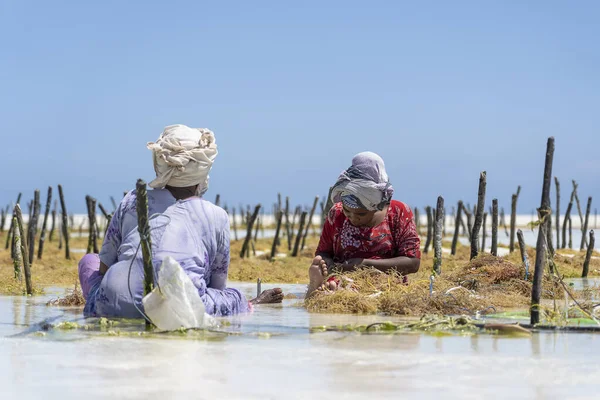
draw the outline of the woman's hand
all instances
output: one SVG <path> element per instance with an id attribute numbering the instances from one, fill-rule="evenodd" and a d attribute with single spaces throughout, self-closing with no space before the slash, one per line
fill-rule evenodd
<path id="1" fill-rule="evenodd" d="M 341 264 L 342 268 L 344 272 L 353 270 L 358 266 L 363 264 L 364 263 L 364 259 L 360 258 L 353 258 L 348 260 Z"/>

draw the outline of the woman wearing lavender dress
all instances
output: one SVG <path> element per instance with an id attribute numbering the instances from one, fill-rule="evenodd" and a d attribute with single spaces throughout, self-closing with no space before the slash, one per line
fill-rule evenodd
<path id="1" fill-rule="evenodd" d="M 156 142 L 146 145 L 152 151 L 156 178 L 148 184 L 153 190 L 148 190 L 148 202 L 150 233 L 152 244 L 152 258 L 155 269 L 159 267 L 165 257 L 170 256 L 178 261 L 197 289 L 206 307 L 206 313 L 218 316 L 232 315 L 249 311 L 253 304 L 281 302 L 283 295 L 280 289 L 265 290 L 258 298 L 249 301 L 236 289 L 226 287 L 226 283 L 230 257 L 229 219 L 226 211 L 201 198 L 208 188 L 208 175 L 218 151 L 214 135 L 209 129 L 193 129 L 183 125 L 167 126 Z M 79 276 L 86 303 L 84 314 L 88 316 L 99 316 L 139 318 L 142 307 L 143 287 L 143 270 L 141 253 L 138 249 L 140 238 L 137 225 L 136 194 L 135 189 L 124 197 L 114 214 L 99 254 L 89 254 L 83 257 L 79 264 Z"/>

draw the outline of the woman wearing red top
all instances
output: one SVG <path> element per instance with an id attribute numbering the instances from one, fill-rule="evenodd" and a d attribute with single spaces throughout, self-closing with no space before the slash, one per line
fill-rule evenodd
<path id="1" fill-rule="evenodd" d="M 341 174 L 333 188 L 331 196 L 335 204 L 328 213 L 314 260 L 309 270 L 310 281 L 307 296 L 319 288 L 337 289 L 337 284 L 335 280 L 324 281 L 332 265 L 341 264 L 342 271 L 349 271 L 358 266 L 373 267 L 383 272 L 393 269 L 404 275 L 417 272 L 420 265 L 420 240 L 416 230 L 413 213 L 407 205 L 399 201 L 391 200 L 393 189 L 387 177 L 383 160 L 376 153 L 365 152 L 357 154 L 353 159 L 351 166 Z"/>

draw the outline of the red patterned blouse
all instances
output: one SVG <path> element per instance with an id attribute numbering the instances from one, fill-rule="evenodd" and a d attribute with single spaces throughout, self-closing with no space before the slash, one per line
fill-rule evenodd
<path id="1" fill-rule="evenodd" d="M 407 205 L 399 201 L 392 200 L 388 208 L 387 215 L 383 222 L 374 227 L 359 227 L 353 226 L 343 213 L 342 203 L 336 203 L 329 212 L 325 222 L 316 253 L 325 253 L 330 255 L 336 262 L 340 263 L 352 258 L 375 259 L 384 259 L 405 256 L 413 258 L 420 258 L 420 240 L 416 230 L 413 212 Z"/>

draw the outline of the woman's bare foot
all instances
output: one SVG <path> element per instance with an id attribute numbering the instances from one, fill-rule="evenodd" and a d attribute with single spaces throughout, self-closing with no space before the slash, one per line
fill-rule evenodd
<path id="1" fill-rule="evenodd" d="M 306 296 L 307 299 L 315 290 L 321 289 L 324 284 L 325 277 L 328 275 L 328 271 L 326 262 L 322 258 L 321 256 L 316 256 L 313 260 L 312 264 L 309 269 L 309 284 Z"/>
<path id="2" fill-rule="evenodd" d="M 284 295 L 280 288 L 275 288 L 273 289 L 269 289 L 265 290 L 257 297 L 249 301 L 254 305 L 261 304 L 277 303 L 281 303 L 283 299 Z"/>

